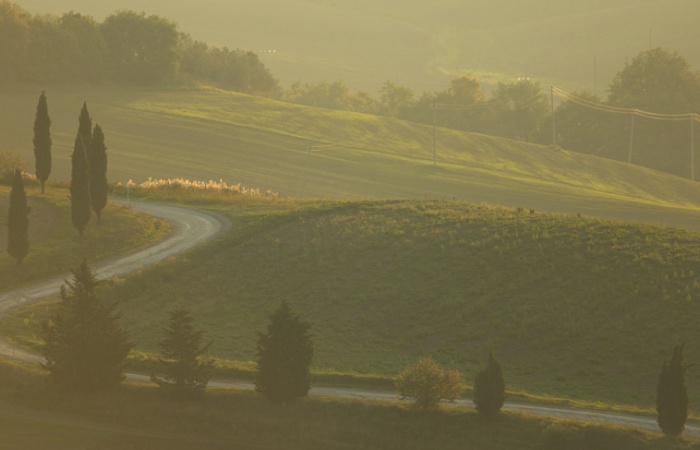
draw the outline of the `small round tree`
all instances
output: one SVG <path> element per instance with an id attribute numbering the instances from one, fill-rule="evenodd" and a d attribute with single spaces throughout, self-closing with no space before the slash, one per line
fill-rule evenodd
<path id="1" fill-rule="evenodd" d="M 445 370 L 429 356 L 403 370 L 397 377 L 395 383 L 399 394 L 402 399 L 413 398 L 417 407 L 424 410 L 433 409 L 437 407 L 440 401 L 445 400 L 453 401 L 459 398 L 465 389 L 461 372 L 457 370 Z"/>
<path id="2" fill-rule="evenodd" d="M 159 377 L 152 373 L 151 380 L 162 388 L 169 394 L 178 398 L 192 397 L 203 393 L 212 374 L 213 364 L 211 360 L 202 360 L 202 355 L 206 354 L 212 342 L 202 345 L 203 333 L 192 327 L 193 317 L 187 310 L 179 309 L 170 313 L 170 322 L 164 330 L 165 338 L 160 342 L 161 352 L 160 364 L 162 368 L 163 377 Z"/>
<path id="3" fill-rule="evenodd" d="M 683 364 L 683 355 L 684 343 L 674 347 L 673 353 L 670 361 L 665 360 L 662 366 L 657 386 L 657 396 L 656 400 L 657 408 L 657 421 L 663 433 L 669 436 L 679 436 L 683 433 L 688 414 L 688 398 L 685 380 L 685 373 L 688 367 Z"/>
<path id="4" fill-rule="evenodd" d="M 494 354 L 493 349 L 490 349 L 486 367 L 479 372 L 475 378 L 473 398 L 474 403 L 478 412 L 487 416 L 499 413 L 504 403 L 505 397 L 505 384 L 501 366 Z"/>
<path id="5" fill-rule="evenodd" d="M 309 371 L 313 356 L 313 343 L 310 331 L 311 325 L 307 322 L 303 321 L 287 302 L 283 302 L 270 316 L 270 322 L 267 329 L 267 333 L 259 333 L 257 348 L 258 359 L 257 364 L 257 373 L 255 383 L 256 391 L 273 400 L 280 401 L 287 401 L 306 396 L 310 388 L 310 376 Z"/>

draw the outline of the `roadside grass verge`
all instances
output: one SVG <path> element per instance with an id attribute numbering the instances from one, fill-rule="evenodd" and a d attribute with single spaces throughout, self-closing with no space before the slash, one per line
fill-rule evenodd
<path id="1" fill-rule="evenodd" d="M 111 448 L 178 448 L 327 449 L 421 449 L 430 448 L 451 449 L 476 448 L 488 450 L 515 449 L 561 449 L 565 445 L 578 445 L 582 448 L 611 449 L 698 449 L 700 444 L 692 439 L 669 440 L 658 434 L 622 427 L 558 420 L 506 412 L 494 420 L 485 420 L 470 408 L 449 408 L 426 412 L 415 411 L 410 405 L 362 400 L 340 400 L 318 397 L 287 403 L 273 403 L 252 392 L 229 390 L 210 390 L 199 400 L 177 402 L 164 398 L 154 385 L 127 383 L 113 392 L 91 395 L 62 395 L 49 390 L 45 375 L 40 375 L 36 368 L 19 363 L 1 362 L 0 367 L 0 416 L 12 442 L 23 449 L 107 447 Z"/>
<path id="2" fill-rule="evenodd" d="M 103 211 L 102 223 L 98 224 L 94 215 L 81 238 L 71 224 L 69 190 L 64 184 L 49 183 L 43 196 L 40 193 L 39 187 L 31 184 L 26 186 L 28 200 L 42 203 L 41 214 L 30 215 L 30 230 L 38 222 L 37 240 L 33 242 L 31 233 L 29 252 L 22 265 L 17 265 L 15 260 L 5 251 L 7 236 L 4 229 L 0 233 L 3 249 L 0 253 L 0 286 L 5 290 L 39 279 L 68 272 L 86 259 L 88 263 L 152 244 L 165 237 L 170 232 L 170 225 L 158 219 L 133 211 L 126 207 L 110 202 Z M 9 188 L 0 185 L 0 195 L 9 194 Z"/>

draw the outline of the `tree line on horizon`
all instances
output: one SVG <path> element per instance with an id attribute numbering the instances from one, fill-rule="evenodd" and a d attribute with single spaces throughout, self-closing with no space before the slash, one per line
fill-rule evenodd
<path id="1" fill-rule="evenodd" d="M 552 111 L 553 95 L 538 82 L 527 78 L 505 83 L 498 83 L 488 98 L 481 83 L 476 77 L 462 76 L 452 80 L 449 87 L 442 91 L 423 93 L 419 96 L 409 88 L 388 80 L 383 84 L 376 98 L 365 92 L 353 92 L 341 81 L 311 84 L 298 82 L 283 94 L 283 100 L 306 105 L 393 117 L 418 123 L 502 137 L 546 145 L 553 145 L 574 151 L 633 163 L 687 178 L 691 178 L 691 147 L 692 131 L 688 120 L 657 120 L 639 117 L 632 119 L 629 114 L 616 114 L 565 99 Z M 691 68 L 686 58 L 674 51 L 656 48 L 639 53 L 618 72 L 609 87 L 607 99 L 585 90 L 573 93 L 589 102 L 606 106 L 641 110 L 659 114 L 700 114 L 700 73 Z"/>
<path id="2" fill-rule="evenodd" d="M 118 11 L 108 16 L 100 24 L 91 17 L 70 11 L 61 16 L 45 15 L 31 15 L 9 0 L 0 0 L 0 81 L 78 83 L 114 83 L 137 86 L 149 86 L 183 82 L 211 84 L 219 88 L 261 95 L 270 95 L 278 90 L 278 82 L 253 52 L 212 47 L 180 31 L 177 24 L 162 17 L 129 11 Z"/>

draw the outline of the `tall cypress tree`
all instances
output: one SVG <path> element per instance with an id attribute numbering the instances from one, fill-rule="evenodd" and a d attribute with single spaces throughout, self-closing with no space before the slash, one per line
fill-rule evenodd
<path id="1" fill-rule="evenodd" d="M 55 387 L 61 390 L 91 392 L 117 387 L 124 378 L 127 356 L 133 346 L 128 333 L 119 323 L 119 315 L 115 313 L 116 304 L 108 305 L 104 304 L 95 292 L 98 282 L 85 260 L 78 269 L 73 270 L 73 280 L 61 288 L 61 300 L 58 311 L 51 315 L 50 321 L 42 323 L 41 337 L 44 341 L 42 353 L 47 361 L 42 365 L 49 371 Z"/>
<path id="2" fill-rule="evenodd" d="M 41 193 L 44 194 L 45 190 L 45 183 L 48 179 L 51 172 L 52 165 L 51 152 L 52 142 L 50 132 L 51 121 L 48 112 L 47 99 L 43 90 L 38 102 L 34 125 L 34 136 L 33 140 L 35 160 L 35 174 L 41 185 Z"/>
<path id="3" fill-rule="evenodd" d="M 92 120 L 90 116 L 88 111 L 86 102 L 85 101 L 80 112 L 79 121 L 79 127 L 78 132 L 81 136 L 83 140 L 86 150 L 88 161 L 90 160 L 90 153 L 92 142 Z"/>
<path id="4" fill-rule="evenodd" d="M 90 193 L 92 210 L 96 213 L 98 222 L 101 223 L 101 213 L 106 205 L 108 193 L 107 172 L 107 160 L 106 147 L 104 141 L 104 133 L 98 123 L 93 130 L 90 157 L 88 160 L 90 168 L 89 170 L 90 174 Z"/>
<path id="5" fill-rule="evenodd" d="M 76 137 L 72 159 L 72 169 L 70 190 L 71 206 L 71 217 L 73 226 L 78 230 L 81 237 L 86 227 L 90 220 L 91 216 L 91 206 L 89 184 L 89 177 L 88 164 L 86 156 L 86 151 L 82 136 L 79 132 Z"/>
<path id="6" fill-rule="evenodd" d="M 499 361 L 495 358 L 493 349 L 490 349 L 489 356 L 486 367 L 479 372 L 475 378 L 473 398 L 474 403 L 478 412 L 488 416 L 497 414 L 501 409 L 504 403 L 505 397 L 505 383 L 501 366 Z"/>
<path id="7" fill-rule="evenodd" d="M 665 360 L 662 366 L 657 386 L 657 421 L 663 433 L 669 436 L 678 436 L 683 433 L 688 414 L 688 398 L 685 380 L 685 373 L 688 367 L 683 364 L 683 355 L 684 343 L 674 347 L 673 354 L 670 361 Z"/>
<path id="8" fill-rule="evenodd" d="M 28 217 L 30 209 L 27 205 L 26 195 L 23 182 L 21 169 L 16 169 L 10 195 L 8 217 L 8 252 L 20 265 L 28 252 L 29 248 L 28 229 L 29 222 Z"/>
<path id="9" fill-rule="evenodd" d="M 310 378 L 309 371 L 313 356 L 313 344 L 310 332 L 311 325 L 307 322 L 301 320 L 299 315 L 284 301 L 270 316 L 270 321 L 266 334 L 260 333 L 257 347 L 258 359 L 257 366 L 258 370 L 255 382 L 256 390 L 271 399 L 279 401 L 287 401 L 306 396 L 310 388 Z"/>

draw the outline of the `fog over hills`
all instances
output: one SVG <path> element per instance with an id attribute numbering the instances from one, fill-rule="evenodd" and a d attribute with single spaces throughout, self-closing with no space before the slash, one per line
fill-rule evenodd
<path id="1" fill-rule="evenodd" d="M 700 29 L 694 22 L 700 15 L 700 3 L 696 0 L 589 0 L 582 2 L 538 0 L 476 2 L 472 0 L 398 1 L 383 0 L 344 2 L 336 0 L 288 0 L 244 1 L 204 0 L 197 2 L 174 2 L 162 0 L 119 0 L 112 2 L 97 2 L 85 0 L 18 0 L 18 5 L 33 13 L 60 14 L 71 10 L 90 15 L 100 21 L 110 13 L 124 8 L 165 17 L 178 23 L 182 31 L 210 44 L 255 51 L 286 88 L 295 81 L 309 82 L 342 80 L 352 88 L 374 93 L 388 79 L 410 87 L 418 92 L 444 89 L 451 78 L 459 74 L 472 74 L 486 84 L 522 77 L 538 79 L 546 86 L 552 82 L 569 89 L 585 89 L 602 93 L 627 60 L 650 47 L 662 47 L 678 51 L 696 68 L 700 66 L 700 54 L 697 50 Z"/>

